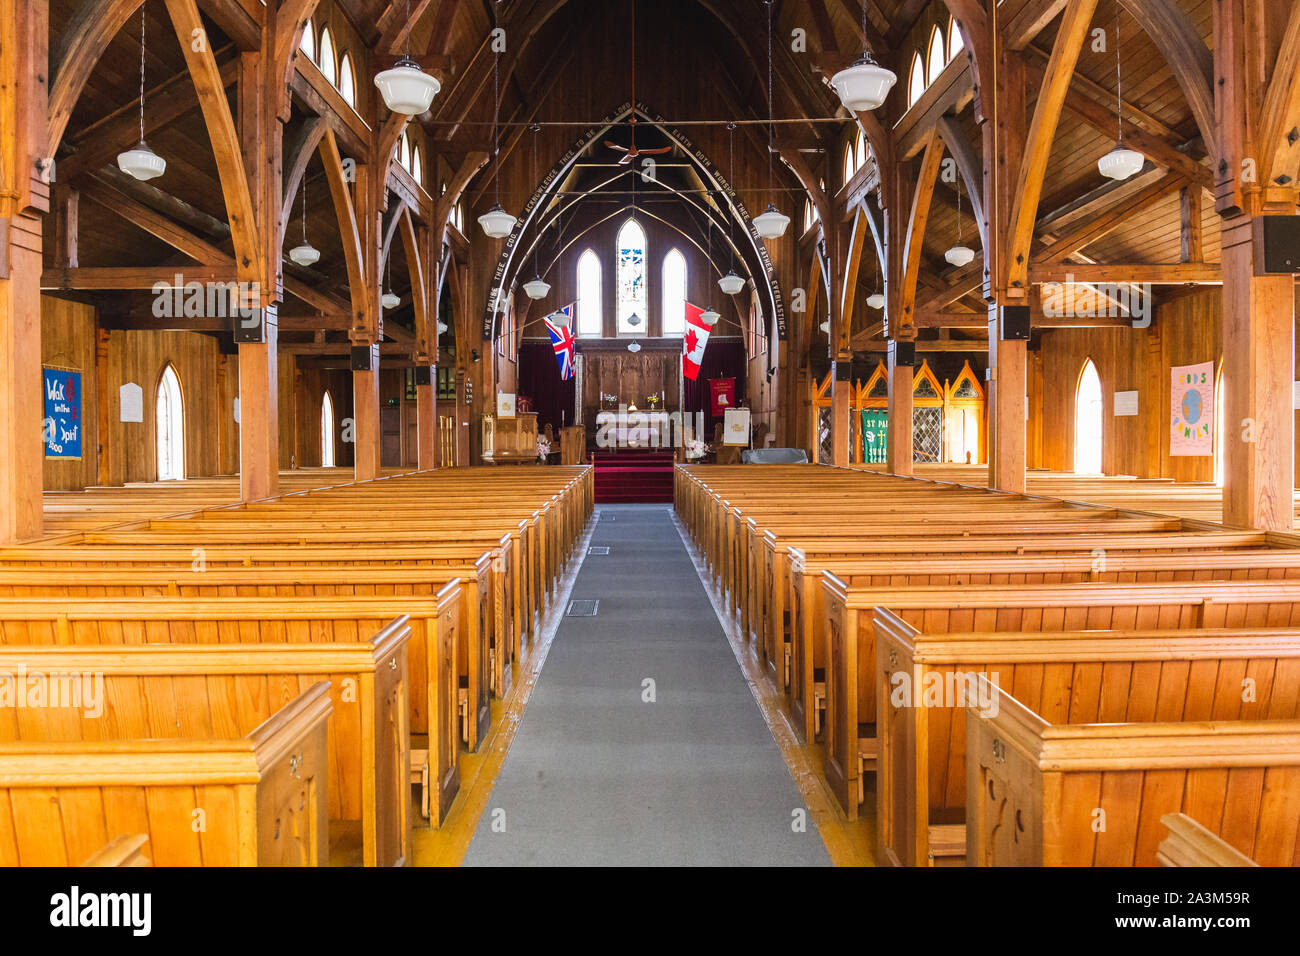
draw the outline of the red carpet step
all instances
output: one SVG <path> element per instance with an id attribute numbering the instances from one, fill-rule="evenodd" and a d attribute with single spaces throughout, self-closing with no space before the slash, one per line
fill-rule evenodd
<path id="1" fill-rule="evenodd" d="M 594 473 L 595 499 L 597 503 L 671 503 L 673 499 L 673 478 L 674 452 L 669 451 L 599 452 L 594 455 Z"/>

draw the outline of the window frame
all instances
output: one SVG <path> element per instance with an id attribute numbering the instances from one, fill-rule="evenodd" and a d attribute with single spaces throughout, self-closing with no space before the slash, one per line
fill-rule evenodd
<path id="1" fill-rule="evenodd" d="M 577 296 L 575 306 L 575 335 L 579 337 L 601 337 L 603 333 L 603 263 L 594 249 L 588 248 L 579 256 L 575 270 Z M 594 271 L 594 295 L 585 295 L 584 268 L 589 265 Z M 595 317 L 595 323 L 587 322 L 589 310 Z M 590 327 L 594 324 L 594 330 Z"/>

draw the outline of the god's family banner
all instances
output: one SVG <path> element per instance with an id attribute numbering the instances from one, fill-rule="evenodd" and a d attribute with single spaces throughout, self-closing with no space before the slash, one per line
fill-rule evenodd
<path id="1" fill-rule="evenodd" d="M 1172 368 L 1170 456 L 1208 456 L 1213 454 L 1214 390 L 1214 364 L 1213 361 L 1190 366 Z"/>
<path id="2" fill-rule="evenodd" d="M 82 458 L 81 373 L 46 367 L 43 371 L 44 403 L 43 431 L 45 446 L 45 457 L 52 459 L 78 459 Z"/>

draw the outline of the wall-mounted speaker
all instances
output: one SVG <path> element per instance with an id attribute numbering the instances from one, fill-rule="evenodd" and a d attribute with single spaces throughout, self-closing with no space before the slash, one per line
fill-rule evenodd
<path id="1" fill-rule="evenodd" d="M 234 341 L 238 344 L 261 344 L 265 342 L 265 330 L 264 311 L 259 308 L 236 313 L 232 319 Z"/>
<path id="2" fill-rule="evenodd" d="M 415 384 L 418 386 L 430 386 L 433 382 L 433 370 L 431 366 L 423 365 L 415 366 Z"/>
<path id="3" fill-rule="evenodd" d="M 1263 247 L 1262 264 L 1262 274 L 1300 274 L 1300 216 L 1260 216 L 1257 221 L 1257 242 Z M 1257 258 L 1257 269 L 1261 265 Z"/>
<path id="4" fill-rule="evenodd" d="M 891 341 L 889 347 L 893 366 L 914 367 L 916 363 L 916 349 L 915 342 L 909 341 Z"/>
<path id="5" fill-rule="evenodd" d="M 351 349 L 351 371 L 371 371 L 371 355 L 372 351 L 370 346 L 353 346 Z"/>
<path id="6" fill-rule="evenodd" d="M 850 361 L 836 361 L 832 363 L 834 375 L 834 381 L 839 382 L 851 382 L 852 365 Z"/>
<path id="7" fill-rule="evenodd" d="M 1031 311 L 1029 306 L 1002 306 L 1000 310 L 1000 339 L 1007 341 L 1029 340 L 1031 336 Z"/>

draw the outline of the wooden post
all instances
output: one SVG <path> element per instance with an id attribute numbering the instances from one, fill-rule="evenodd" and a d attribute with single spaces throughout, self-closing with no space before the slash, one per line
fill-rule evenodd
<path id="1" fill-rule="evenodd" d="M 847 359 L 839 359 L 833 363 L 831 391 L 832 405 L 832 465 L 844 466 L 849 465 L 852 428 L 851 413 L 851 362 Z"/>
<path id="2" fill-rule="evenodd" d="M 416 368 L 417 380 L 416 390 L 417 394 L 416 412 L 417 416 L 417 466 L 421 471 L 436 469 L 439 465 L 438 457 L 439 447 L 437 403 L 436 398 L 436 370 L 433 366 L 421 365 Z M 427 382 L 423 380 L 423 372 L 426 368 L 429 374 Z"/>
<path id="3" fill-rule="evenodd" d="M 358 348 L 368 354 L 368 363 L 366 369 L 360 369 L 354 363 L 353 378 L 354 404 L 353 414 L 354 458 L 355 476 L 357 480 L 372 480 L 380 475 L 381 453 L 380 392 L 379 383 L 379 348 L 377 344 L 353 342 L 354 357 L 359 356 Z"/>
<path id="4" fill-rule="evenodd" d="M 1222 221 L 1223 317 L 1225 463 L 1222 519 L 1228 526 L 1289 531 L 1294 525 L 1292 498 L 1294 471 L 1293 445 L 1295 428 L 1292 395 L 1294 365 L 1295 281 L 1292 275 L 1257 276 L 1256 272 L 1264 251 L 1255 227 L 1260 220 L 1244 216 Z"/>
<path id="5" fill-rule="evenodd" d="M 989 484 L 992 489 L 1024 494 L 1026 487 L 1027 390 L 1027 342 L 1023 340 L 1006 340 L 1001 337 L 1000 307 L 990 307 L 989 331 L 989 375 L 986 389 L 989 414 Z"/>
<path id="6" fill-rule="evenodd" d="M 888 348 L 888 419 L 887 462 L 889 472 L 900 475 L 910 476 L 914 474 L 914 441 L 913 396 L 915 356 L 915 341 L 891 339 Z"/>
<path id="7" fill-rule="evenodd" d="M 240 445 L 240 471 L 241 501 L 253 501 L 277 495 L 279 474 L 277 316 L 275 306 L 264 309 L 264 343 L 239 345 Z"/>

